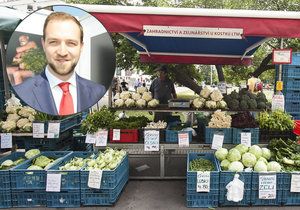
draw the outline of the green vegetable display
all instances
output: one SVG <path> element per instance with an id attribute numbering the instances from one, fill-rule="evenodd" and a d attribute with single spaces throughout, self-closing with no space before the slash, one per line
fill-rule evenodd
<path id="1" fill-rule="evenodd" d="M 191 161 L 190 160 L 189 167 L 190 165 L 189 170 L 192 171 L 214 171 L 215 169 L 215 167 L 213 163 L 209 160 L 202 158 L 197 158 L 199 159 L 195 159 Z"/>
<path id="2" fill-rule="evenodd" d="M 25 53 L 22 57 L 22 59 L 21 63 L 24 63 L 25 67 L 25 69 L 32 71 L 35 73 L 40 73 L 45 67 L 47 63 L 45 55 L 43 50 L 42 50 L 38 48 L 34 49 L 31 49 Z"/>
<path id="3" fill-rule="evenodd" d="M 40 154 L 40 150 L 38 149 L 30 149 L 32 150 L 28 150 L 25 154 L 25 156 L 28 160 L 29 159 L 39 154 Z"/>
<path id="4" fill-rule="evenodd" d="M 149 120 L 147 117 L 143 116 L 131 116 L 127 118 L 122 118 L 116 121 L 111 122 L 111 124 L 107 127 L 114 129 L 137 129 L 139 128 L 146 127 L 149 122 Z"/>
<path id="5" fill-rule="evenodd" d="M 272 131 L 289 131 L 293 129 L 294 125 L 294 121 L 292 120 L 292 116 L 289 114 L 280 110 L 275 110 L 277 111 L 269 112 L 262 112 L 260 113 L 258 118 L 259 124 L 260 129 L 264 129 Z"/>

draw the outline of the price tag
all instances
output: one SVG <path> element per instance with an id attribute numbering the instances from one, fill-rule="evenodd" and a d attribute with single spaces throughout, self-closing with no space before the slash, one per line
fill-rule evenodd
<path id="1" fill-rule="evenodd" d="M 49 121 L 48 126 L 47 138 L 59 138 L 60 130 L 60 123 L 58 122 L 50 122 Z"/>
<path id="2" fill-rule="evenodd" d="M 251 132 L 241 132 L 241 144 L 244 144 L 246 146 L 251 147 Z"/>
<path id="3" fill-rule="evenodd" d="M 218 83 L 218 88 L 222 94 L 227 94 L 227 90 L 226 83 L 225 82 L 222 82 Z"/>
<path id="4" fill-rule="evenodd" d="M 8 148 L 12 148 L 12 133 L 1 133 L 1 148 L 4 149 Z"/>
<path id="5" fill-rule="evenodd" d="M 108 132 L 107 130 L 101 130 L 97 132 L 96 141 L 96 146 L 107 146 Z"/>
<path id="6" fill-rule="evenodd" d="M 220 148 L 222 148 L 224 140 L 224 135 L 220 134 L 214 134 L 212 144 L 211 149 L 216 149 L 216 150 Z"/>
<path id="7" fill-rule="evenodd" d="M 95 144 L 97 136 L 97 133 L 92 134 L 88 133 L 86 135 L 85 143 Z"/>
<path id="8" fill-rule="evenodd" d="M 101 170 L 93 170 L 89 171 L 88 183 L 88 187 L 98 189 L 100 189 L 101 185 L 102 175 L 103 171 Z"/>
<path id="9" fill-rule="evenodd" d="M 144 133 L 144 151 L 159 151 L 159 147 L 160 135 L 158 130 L 145 130 Z"/>
<path id="10" fill-rule="evenodd" d="M 259 175 L 259 199 L 276 199 L 276 174 L 272 175 Z"/>
<path id="11" fill-rule="evenodd" d="M 280 109 L 279 110 L 285 111 L 284 110 L 284 106 L 285 104 L 284 99 L 284 95 L 282 94 L 277 94 L 273 96 L 272 101 L 272 111 Z"/>
<path id="12" fill-rule="evenodd" d="M 44 132 L 45 134 L 44 127 L 44 123 L 32 123 L 33 131 L 33 138 L 44 138 Z"/>
<path id="13" fill-rule="evenodd" d="M 291 185 L 290 192 L 300 192 L 300 174 L 291 174 Z"/>
<path id="14" fill-rule="evenodd" d="M 120 129 L 113 129 L 113 140 L 118 141 L 120 141 L 120 133 L 121 133 Z"/>
<path id="15" fill-rule="evenodd" d="M 196 191 L 199 192 L 210 192 L 210 172 L 205 172 L 197 171 L 197 187 Z"/>
<path id="16" fill-rule="evenodd" d="M 179 147 L 189 147 L 189 133 L 185 132 L 180 132 L 182 133 L 178 133 L 178 141 Z"/>
<path id="17" fill-rule="evenodd" d="M 49 174 L 47 173 L 46 190 L 48 192 L 60 192 L 61 190 L 61 174 Z"/>

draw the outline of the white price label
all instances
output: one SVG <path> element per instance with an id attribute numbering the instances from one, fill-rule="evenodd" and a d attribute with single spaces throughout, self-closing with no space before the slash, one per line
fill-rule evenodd
<path id="1" fill-rule="evenodd" d="M 280 109 L 279 110 L 285 111 L 284 110 L 285 103 L 284 96 L 283 94 L 282 94 L 277 94 L 273 96 L 272 101 L 272 111 Z"/>
<path id="2" fill-rule="evenodd" d="M 94 145 L 99 146 L 107 146 L 108 132 L 107 130 L 101 130 L 97 132 L 96 144 Z"/>
<path id="3" fill-rule="evenodd" d="M 97 136 L 97 134 L 96 133 L 92 134 L 88 133 L 86 135 L 85 143 L 94 144 L 95 144 Z"/>
<path id="4" fill-rule="evenodd" d="M 50 122 L 49 121 L 48 126 L 47 138 L 59 138 L 60 130 L 60 123 L 58 122 Z"/>
<path id="5" fill-rule="evenodd" d="M 211 148 L 213 149 L 217 149 L 216 150 L 223 147 L 224 137 L 224 135 L 220 134 L 214 134 L 213 137 L 212 144 Z"/>
<path id="6" fill-rule="evenodd" d="M 276 174 L 272 175 L 259 175 L 259 199 L 276 199 Z"/>
<path id="7" fill-rule="evenodd" d="M 241 144 L 242 144 L 246 146 L 251 147 L 251 132 L 241 132 Z"/>
<path id="8" fill-rule="evenodd" d="M 300 174 L 291 174 L 291 185 L 290 192 L 298 192 L 299 194 L 300 190 Z"/>
<path id="9" fill-rule="evenodd" d="M 119 129 L 113 129 L 113 140 L 118 141 L 120 141 L 121 130 Z"/>
<path id="10" fill-rule="evenodd" d="M 199 192 L 210 192 L 210 172 L 205 172 L 197 171 L 197 187 L 196 191 Z"/>
<path id="11" fill-rule="evenodd" d="M 33 138 L 44 138 L 44 134 L 45 132 L 44 127 L 44 123 L 34 123 L 32 124 L 33 132 Z"/>
<path id="12" fill-rule="evenodd" d="M 187 132 L 181 132 L 183 133 L 178 133 L 178 141 L 179 147 L 189 147 L 189 133 Z"/>
<path id="13" fill-rule="evenodd" d="M 93 170 L 89 171 L 88 183 L 88 187 L 98 189 L 100 189 L 101 185 L 102 175 L 103 171 L 101 170 Z"/>
<path id="14" fill-rule="evenodd" d="M 159 151 L 159 147 L 160 135 L 158 130 L 145 130 L 144 133 L 144 151 Z"/>
<path id="15" fill-rule="evenodd" d="M 60 192 L 61 190 L 61 174 L 53 174 L 47 173 L 46 187 L 46 191 L 49 192 Z"/>
<path id="16" fill-rule="evenodd" d="M 12 133 L 1 133 L 1 148 L 4 149 L 8 148 L 12 148 Z"/>
<path id="17" fill-rule="evenodd" d="M 225 82 L 222 82 L 218 83 L 218 88 L 222 94 L 227 94 L 227 90 L 226 83 Z"/>

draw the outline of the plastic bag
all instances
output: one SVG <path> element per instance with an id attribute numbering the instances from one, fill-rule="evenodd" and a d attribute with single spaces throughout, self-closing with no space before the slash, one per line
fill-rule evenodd
<path id="1" fill-rule="evenodd" d="M 228 201 L 239 202 L 242 200 L 243 200 L 244 192 L 244 182 L 243 182 L 239 179 L 239 175 L 235 173 L 233 181 L 229 182 L 226 187 L 227 191 L 227 199 Z"/>

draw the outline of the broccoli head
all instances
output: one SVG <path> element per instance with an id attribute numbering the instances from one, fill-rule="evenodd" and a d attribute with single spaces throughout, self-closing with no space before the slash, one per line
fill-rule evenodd
<path id="1" fill-rule="evenodd" d="M 257 109 L 257 103 L 255 99 L 251 99 L 247 101 L 249 109 Z"/>
<path id="2" fill-rule="evenodd" d="M 236 99 L 231 99 L 230 101 L 226 102 L 229 109 L 234 110 L 238 110 L 239 108 L 239 101 Z"/>
<path id="3" fill-rule="evenodd" d="M 259 92 L 257 95 L 257 101 L 262 102 L 267 102 L 266 96 L 263 92 Z"/>
<path id="4" fill-rule="evenodd" d="M 249 99 L 255 99 L 256 100 L 257 99 L 257 95 L 250 92 L 249 91 L 247 95 L 251 98 Z"/>
<path id="5" fill-rule="evenodd" d="M 241 100 L 239 105 L 241 110 L 247 110 L 249 108 L 248 105 L 247 101 L 245 100 Z"/>
<path id="6" fill-rule="evenodd" d="M 231 92 L 230 95 L 232 99 L 239 99 L 239 95 L 235 90 Z"/>
<path id="7" fill-rule="evenodd" d="M 261 101 L 262 102 L 258 102 L 257 104 L 257 108 L 260 109 L 266 109 L 266 103 L 265 103 Z"/>
<path id="8" fill-rule="evenodd" d="M 249 91 L 248 92 L 247 88 L 242 88 L 239 92 L 239 94 L 240 96 L 245 95 L 247 95 Z"/>
<path id="9" fill-rule="evenodd" d="M 241 100 L 249 101 L 250 99 L 251 98 L 247 95 L 241 95 L 240 97 L 240 101 Z"/>

